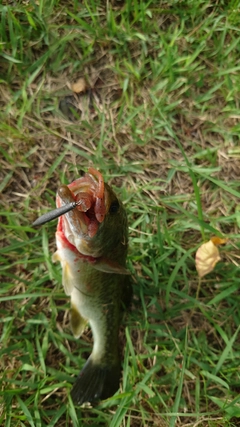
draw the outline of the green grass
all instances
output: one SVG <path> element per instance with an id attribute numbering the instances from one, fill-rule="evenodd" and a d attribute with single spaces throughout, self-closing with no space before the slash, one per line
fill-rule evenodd
<path id="1" fill-rule="evenodd" d="M 231 427 L 240 423 L 239 264 L 239 180 L 240 160 L 239 137 L 240 53 L 240 17 L 239 2 L 174 1 L 170 2 L 128 0 L 124 2 L 76 1 L 41 0 L 14 4 L 5 1 L 1 6 L 1 103 L 0 142 L 1 238 L 0 254 L 1 272 L 0 301 L 0 424 L 5 427 L 104 426 L 116 427 L 165 426 Z M 119 393 L 93 408 L 74 408 L 68 392 L 91 349 L 91 338 L 88 330 L 77 342 L 72 335 L 68 323 L 69 301 L 61 287 L 61 269 L 50 260 L 55 248 L 55 222 L 36 230 L 30 226 L 36 217 L 55 206 L 55 194 L 60 183 L 69 183 L 91 164 L 99 169 L 124 201 L 129 217 L 130 243 L 128 264 L 134 278 L 134 297 L 131 309 L 124 318 L 120 338 L 123 361 L 123 375 Z M 67 84 L 83 76 L 100 94 L 101 106 L 95 106 L 96 117 L 69 122 L 58 109 L 59 101 L 71 93 Z M 228 243 L 220 249 L 222 259 L 211 273 L 199 281 L 194 264 L 195 253 L 201 242 L 213 235 L 229 237 Z"/>

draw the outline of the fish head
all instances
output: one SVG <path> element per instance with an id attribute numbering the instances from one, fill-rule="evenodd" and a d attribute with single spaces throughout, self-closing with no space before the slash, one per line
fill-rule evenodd
<path id="1" fill-rule="evenodd" d="M 98 258 L 103 257 L 108 260 L 115 260 L 122 265 L 125 263 L 128 241 L 128 228 L 126 212 L 122 203 L 109 185 L 105 183 L 100 172 L 90 167 L 89 170 L 83 177 L 77 179 L 67 186 L 64 185 L 59 188 L 56 201 L 57 207 L 61 207 L 68 203 L 75 202 L 77 207 L 59 218 L 57 232 L 63 236 L 68 247 L 82 255 L 94 258 Z"/>

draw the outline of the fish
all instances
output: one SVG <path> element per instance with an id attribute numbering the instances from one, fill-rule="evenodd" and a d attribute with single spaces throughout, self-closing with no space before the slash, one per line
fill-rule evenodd
<path id="1" fill-rule="evenodd" d="M 57 192 L 56 201 L 57 209 L 62 208 L 66 205 L 72 207 L 69 211 L 59 217 L 56 234 L 57 251 L 52 255 L 53 262 L 60 261 L 62 269 L 62 282 L 65 292 L 70 298 L 71 307 L 70 312 L 70 321 L 72 332 L 75 338 L 80 338 L 88 323 L 91 327 L 93 338 L 93 346 L 91 354 L 80 372 L 71 391 L 71 396 L 74 403 L 78 405 L 88 402 L 92 404 L 110 397 L 119 389 L 121 374 L 121 360 L 119 350 L 119 330 L 124 310 L 131 303 L 132 294 L 131 275 L 126 266 L 126 262 L 128 247 L 128 224 L 126 211 L 121 201 L 109 185 L 103 181 L 102 174 L 91 166 L 86 174 L 67 185 L 61 185 Z"/>

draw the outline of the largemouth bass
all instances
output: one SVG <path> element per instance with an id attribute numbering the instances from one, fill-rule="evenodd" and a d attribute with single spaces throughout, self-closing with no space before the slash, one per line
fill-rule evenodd
<path id="1" fill-rule="evenodd" d="M 81 405 L 85 402 L 92 402 L 110 397 L 118 390 L 121 371 L 121 365 L 118 341 L 119 329 L 124 305 L 128 305 L 131 295 L 131 287 L 129 273 L 126 267 L 126 260 L 128 244 L 128 229 L 126 212 L 121 202 L 108 184 L 105 184 L 99 171 L 91 168 L 85 175 L 68 185 L 61 186 L 58 191 L 56 201 L 57 208 L 76 203 L 76 207 L 63 215 L 59 217 L 56 235 L 57 250 L 53 256 L 53 261 L 60 261 L 62 268 L 62 281 L 66 293 L 71 299 L 71 315 L 70 319 L 72 331 L 75 337 L 79 339 L 88 322 L 91 327 L 94 341 L 92 353 L 80 373 L 73 387 L 71 394 L 74 403 Z"/>

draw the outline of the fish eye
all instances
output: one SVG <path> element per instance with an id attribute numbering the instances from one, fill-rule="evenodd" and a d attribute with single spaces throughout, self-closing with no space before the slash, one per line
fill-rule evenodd
<path id="1" fill-rule="evenodd" d="M 110 214 L 114 214 L 118 212 L 120 204 L 119 206 L 119 203 L 117 199 L 113 201 L 110 206 L 109 211 Z"/>

